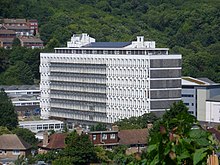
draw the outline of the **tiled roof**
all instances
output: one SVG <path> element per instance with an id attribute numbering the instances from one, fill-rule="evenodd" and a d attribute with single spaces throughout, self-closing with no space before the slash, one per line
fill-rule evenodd
<path id="1" fill-rule="evenodd" d="M 82 47 L 91 48 L 122 48 L 131 44 L 131 42 L 93 42 L 89 44 Z"/>
<path id="2" fill-rule="evenodd" d="M 26 23 L 26 19 L 3 19 L 3 23 Z"/>
<path id="3" fill-rule="evenodd" d="M 49 142 L 47 146 L 45 147 L 43 147 L 43 142 L 39 143 L 38 146 L 41 147 L 49 149 L 63 149 L 65 146 L 65 139 L 67 135 L 68 134 L 63 133 L 54 133 L 56 134 L 52 134 L 49 138 Z"/>
<path id="4" fill-rule="evenodd" d="M 27 25 L 23 26 L 11 26 L 5 25 L 3 26 L 7 29 L 14 30 L 20 30 L 18 29 L 25 30 L 30 30 L 30 29 Z"/>
<path id="5" fill-rule="evenodd" d="M 0 34 L 15 34 L 15 31 L 11 30 L 9 30 L 1 29 L 0 32 Z"/>
<path id="6" fill-rule="evenodd" d="M 13 42 L 14 38 L 0 38 L 0 41 L 5 42 Z"/>
<path id="7" fill-rule="evenodd" d="M 118 135 L 119 137 L 119 144 L 125 145 L 138 144 L 145 144 L 147 143 L 148 133 L 148 129 L 134 129 L 132 130 L 120 130 Z"/>
<path id="8" fill-rule="evenodd" d="M 0 138 L 0 150 L 12 150 L 16 149 L 21 150 L 26 150 L 32 147 L 31 146 L 31 145 L 26 142 L 22 139 L 17 136 L 18 135 L 12 134 L 3 134 L 5 135 L 1 135 Z"/>
<path id="9" fill-rule="evenodd" d="M 43 43 L 43 42 L 40 38 L 32 37 L 20 37 L 19 39 L 23 42 L 34 42 L 37 43 L 35 42 L 39 43 Z"/>

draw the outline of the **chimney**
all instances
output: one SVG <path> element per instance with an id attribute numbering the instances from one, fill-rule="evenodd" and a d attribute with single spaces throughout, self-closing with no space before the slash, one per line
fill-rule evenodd
<path id="1" fill-rule="evenodd" d="M 82 127 L 78 126 L 75 128 L 77 134 L 80 135 L 84 132 L 83 131 Z"/>
<path id="2" fill-rule="evenodd" d="M 113 131 L 117 131 L 118 132 L 119 131 L 119 127 L 117 125 L 113 125 L 112 128 Z"/>
<path id="3" fill-rule="evenodd" d="M 43 134 L 43 147 L 46 147 L 48 144 L 48 132 L 46 130 Z"/>
<path id="4" fill-rule="evenodd" d="M 147 129 L 150 130 L 153 126 L 153 124 L 152 123 L 148 123 L 147 125 Z"/>

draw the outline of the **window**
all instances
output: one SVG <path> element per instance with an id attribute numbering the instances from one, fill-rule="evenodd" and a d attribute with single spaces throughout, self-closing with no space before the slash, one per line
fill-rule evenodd
<path id="1" fill-rule="evenodd" d="M 194 106 L 194 103 L 190 104 L 193 106 Z"/>
<path id="2" fill-rule="evenodd" d="M 189 103 L 183 103 L 187 106 L 189 106 Z"/>
<path id="3" fill-rule="evenodd" d="M 42 129 L 42 125 L 37 125 L 37 129 L 40 130 Z"/>
<path id="4" fill-rule="evenodd" d="M 93 140 L 96 140 L 96 135 L 93 135 Z"/>
<path id="5" fill-rule="evenodd" d="M 110 134 L 110 139 L 115 139 L 115 134 Z"/>
<path id="6" fill-rule="evenodd" d="M 107 139 L 107 134 L 102 134 L 102 139 L 105 140 Z"/>
<path id="7" fill-rule="evenodd" d="M 49 124 L 49 128 L 52 129 L 54 129 L 54 124 Z"/>
<path id="8" fill-rule="evenodd" d="M 12 154 L 15 155 L 20 155 L 20 151 L 18 150 L 13 150 Z"/>
<path id="9" fill-rule="evenodd" d="M 55 128 L 58 129 L 60 128 L 60 124 L 55 124 Z"/>
<path id="10" fill-rule="evenodd" d="M 43 129 L 48 129 L 48 124 L 44 124 L 43 127 Z"/>

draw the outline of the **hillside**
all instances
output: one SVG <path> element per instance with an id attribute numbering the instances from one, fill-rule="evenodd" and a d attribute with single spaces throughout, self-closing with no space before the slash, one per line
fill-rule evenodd
<path id="1" fill-rule="evenodd" d="M 127 0 L 129 1 L 121 0 L 114 1 L 106 0 L 28 0 L 0 0 L 0 18 L 21 18 L 38 19 L 40 27 L 40 31 L 41 37 L 47 46 L 48 50 L 55 46 L 64 46 L 73 33 L 77 33 L 86 32 L 99 41 L 129 41 L 134 40 L 137 35 L 143 35 L 148 39 L 155 40 L 158 47 L 169 47 L 172 53 L 179 53 L 183 55 L 183 75 L 198 77 L 207 77 L 217 82 L 220 82 L 220 10 L 220 0 L 202 0 L 198 1 L 186 0 Z M 0 68 L 0 72 L 6 72 L 13 64 L 9 62 L 3 69 Z M 39 75 L 36 74 L 38 67 L 32 68 L 35 78 L 39 79 Z M 14 52 L 14 49 L 7 53 L 3 50 L 1 51 L 8 55 L 7 59 L 11 59 L 10 53 Z M 0 58 L 5 60 L 1 52 Z M 20 58 L 23 62 L 28 63 L 28 61 L 24 61 Z"/>

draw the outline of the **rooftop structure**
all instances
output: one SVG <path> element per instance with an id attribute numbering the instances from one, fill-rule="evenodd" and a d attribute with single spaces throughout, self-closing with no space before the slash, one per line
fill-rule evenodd
<path id="1" fill-rule="evenodd" d="M 76 124 L 79 123 L 89 124 L 97 122 L 112 123 L 122 118 L 141 115 L 148 112 L 162 113 L 169 108 L 171 104 L 181 99 L 181 55 L 170 55 L 167 48 L 156 48 L 155 41 L 144 41 L 144 36 L 138 36 L 137 41 L 127 42 L 95 42 L 95 39 L 86 34 L 80 34 L 78 35 L 73 35 L 70 42 L 67 42 L 67 48 L 55 48 L 55 53 L 41 53 L 41 62 L 40 66 L 41 80 L 40 88 L 41 90 L 41 102 L 42 118 L 52 117 L 65 119 L 71 121 Z"/>

